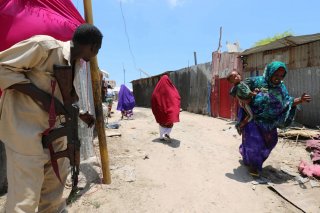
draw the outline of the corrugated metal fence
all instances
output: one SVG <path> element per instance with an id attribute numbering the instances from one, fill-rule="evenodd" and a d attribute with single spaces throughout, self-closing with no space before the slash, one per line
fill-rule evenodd
<path id="1" fill-rule="evenodd" d="M 204 114 L 210 114 L 210 107 L 209 98 L 210 94 L 211 68 L 211 62 L 197 65 L 171 72 L 167 72 L 157 76 L 153 76 L 149 78 L 141 79 L 136 80 L 132 81 L 133 87 L 133 93 L 135 97 L 137 106 L 146 107 L 151 107 L 151 96 L 154 89 L 157 83 L 163 74 L 168 74 L 173 83 L 179 91 L 181 98 L 181 108 L 184 110 L 195 113 Z"/>
<path id="2" fill-rule="evenodd" d="M 230 89 L 233 85 L 227 81 L 226 77 L 230 72 L 235 71 L 241 74 L 242 72 L 242 64 L 238 53 L 222 53 L 214 52 L 212 55 L 213 66 L 212 67 L 212 80 L 211 103 L 211 113 L 213 117 L 220 117 L 229 119 L 234 120 L 236 119 L 237 109 L 237 100 L 233 98 L 229 94 Z"/>
<path id="3" fill-rule="evenodd" d="M 320 79 L 320 67 L 312 67 L 310 68 L 305 68 L 293 70 L 289 70 L 289 71 L 284 81 L 290 95 L 294 97 L 301 97 L 302 93 L 305 92 L 311 95 L 313 100 L 310 103 L 301 105 L 301 111 L 298 111 L 296 117 L 296 121 L 309 126 L 314 127 L 320 125 L 320 109 L 319 111 L 320 103 L 320 85 L 319 87 Z"/>

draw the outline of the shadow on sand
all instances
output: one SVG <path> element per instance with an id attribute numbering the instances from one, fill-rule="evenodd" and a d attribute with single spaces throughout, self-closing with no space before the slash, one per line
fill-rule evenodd
<path id="1" fill-rule="evenodd" d="M 99 173 L 93 168 L 92 164 L 88 163 L 82 163 L 84 164 L 80 164 L 80 170 L 81 172 L 84 176 L 85 182 L 85 186 L 81 187 L 81 189 L 74 194 L 70 194 L 68 198 L 67 199 L 67 203 L 68 205 L 76 201 L 83 195 L 91 189 L 91 184 L 93 183 L 98 184 L 102 184 L 102 182 L 100 178 Z M 81 180 L 81 179 L 79 179 L 79 183 Z M 80 176 L 78 177 L 80 178 Z"/>
<path id="2" fill-rule="evenodd" d="M 161 144 L 167 145 L 173 148 L 177 148 L 180 147 L 180 141 L 175 139 L 171 139 L 171 141 L 160 140 L 162 139 L 159 138 L 155 138 L 157 139 L 152 140 L 152 142 L 163 143 Z"/>
<path id="3" fill-rule="evenodd" d="M 270 165 L 264 167 L 261 174 L 261 177 L 267 178 L 270 182 L 277 184 L 285 183 L 291 180 L 294 180 L 294 177 L 288 174 L 287 174 L 280 170 L 275 168 Z M 225 176 L 236 181 L 244 183 L 250 182 L 255 179 L 248 173 L 248 167 L 243 164 L 242 160 L 239 160 L 240 166 L 239 164 L 238 168 L 233 169 L 233 173 L 226 173 Z"/>
<path id="4" fill-rule="evenodd" d="M 233 173 L 226 173 L 225 176 L 231 179 L 235 180 L 239 182 L 245 183 L 250 182 L 253 180 L 252 176 L 249 175 L 247 167 L 243 164 L 242 160 L 239 160 L 240 165 L 237 168 L 233 169 Z"/>

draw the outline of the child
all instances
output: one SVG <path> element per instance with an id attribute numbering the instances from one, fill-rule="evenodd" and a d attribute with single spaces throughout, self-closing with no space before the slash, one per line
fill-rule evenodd
<path id="1" fill-rule="evenodd" d="M 233 71 L 227 75 L 227 80 L 234 85 L 230 92 L 230 95 L 237 98 L 241 107 L 243 108 L 246 113 L 246 117 L 243 120 L 236 124 L 236 128 L 239 134 L 240 136 L 242 131 L 242 130 L 245 125 L 252 120 L 253 116 L 251 109 L 249 105 L 253 97 L 257 96 L 256 89 L 253 93 L 250 89 L 249 86 L 242 81 L 241 76 L 237 71 Z"/>
<path id="2" fill-rule="evenodd" d="M 107 115 L 110 119 L 111 117 L 111 113 L 113 102 L 113 101 L 115 94 L 113 90 L 111 85 L 109 85 L 107 86 L 106 101 L 108 105 L 108 111 Z"/>

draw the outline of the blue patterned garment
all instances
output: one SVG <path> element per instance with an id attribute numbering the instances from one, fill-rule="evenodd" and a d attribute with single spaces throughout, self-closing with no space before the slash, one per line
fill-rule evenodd
<path id="1" fill-rule="evenodd" d="M 289 96 L 287 89 L 283 82 L 278 85 L 274 85 L 271 81 L 272 75 L 282 66 L 285 70 L 285 76 L 287 73 L 287 67 L 283 62 L 275 61 L 269 64 L 268 64 L 264 72 L 264 75 L 246 79 L 246 83 L 252 91 L 256 88 L 260 89 L 261 92 L 258 93 L 250 104 L 252 111 L 254 115 L 254 120 L 258 125 L 270 130 L 279 127 L 284 127 L 290 125 L 295 115 L 296 107 L 293 107 L 294 98 Z"/>

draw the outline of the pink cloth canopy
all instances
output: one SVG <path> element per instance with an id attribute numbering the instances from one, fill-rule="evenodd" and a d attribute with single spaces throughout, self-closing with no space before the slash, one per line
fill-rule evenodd
<path id="1" fill-rule="evenodd" d="M 85 22 L 70 0 L 0 0 L 0 24 L 1 28 L 0 33 L 0 51 L 3 51 L 16 43 L 36 35 L 49 35 L 59 40 L 65 41 L 70 40 L 76 27 Z"/>
<path id="2" fill-rule="evenodd" d="M 49 35 L 59 40 L 64 41 L 71 40 L 73 33 L 77 26 L 85 22 L 70 0 L 0 0 L 0 52 L 21 41 L 36 35 Z M 0 90 L 0 98 L 1 96 L 1 88 Z"/>

